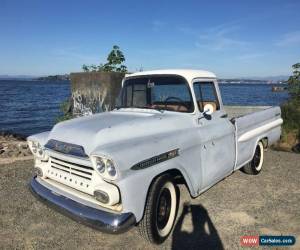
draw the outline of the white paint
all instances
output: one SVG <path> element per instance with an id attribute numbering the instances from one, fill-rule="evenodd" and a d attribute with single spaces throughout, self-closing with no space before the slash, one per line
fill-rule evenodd
<path id="1" fill-rule="evenodd" d="M 112 206 L 120 202 L 120 197 L 119 192 L 117 187 L 113 185 L 106 182 L 104 182 L 95 187 L 95 190 L 99 190 L 103 191 L 107 193 L 109 197 L 109 202 L 106 204 Z"/>
<path id="2" fill-rule="evenodd" d="M 146 71 L 138 72 L 131 74 L 126 75 L 126 77 L 131 77 L 149 75 L 178 75 L 183 77 L 187 79 L 190 84 L 194 78 L 216 78 L 216 75 L 213 73 L 209 71 L 201 70 L 181 69 L 166 69 L 164 70 L 160 70 Z"/>
<path id="3" fill-rule="evenodd" d="M 276 127 L 280 126 L 283 122 L 283 121 L 281 118 L 269 123 L 268 123 L 264 125 L 253 129 L 243 134 L 238 138 L 238 142 L 243 142 L 253 138 L 258 135 Z"/>

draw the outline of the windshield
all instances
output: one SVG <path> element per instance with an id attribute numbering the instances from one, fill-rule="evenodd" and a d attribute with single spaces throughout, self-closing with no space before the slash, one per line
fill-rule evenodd
<path id="1" fill-rule="evenodd" d="M 181 77 L 177 76 L 144 76 L 125 80 L 121 94 L 121 103 L 118 108 L 134 107 L 135 108 L 143 108 L 161 110 L 165 110 L 179 112 L 194 112 L 194 107 L 191 94 L 190 89 L 185 79 Z"/>

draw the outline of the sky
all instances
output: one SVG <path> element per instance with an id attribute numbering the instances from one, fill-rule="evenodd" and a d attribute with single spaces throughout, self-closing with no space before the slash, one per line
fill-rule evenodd
<path id="1" fill-rule="evenodd" d="M 125 63 L 130 71 L 173 68 L 181 68 L 204 69 L 212 71 L 220 77 L 258 77 L 284 75 L 291 75 L 291 65 L 300 61 L 300 0 L 255 0 L 219 1 L 215 0 L 205 1 L 165 1 L 161 0 L 141 1 L 116 1 L 86 0 L 82 1 L 54 0 L 49 1 L 37 0 L 0 0 L 0 75 L 38 75 L 61 74 L 81 71 L 82 64 L 99 64 L 105 62 L 107 56 L 113 45 L 119 45 L 126 58 Z"/>

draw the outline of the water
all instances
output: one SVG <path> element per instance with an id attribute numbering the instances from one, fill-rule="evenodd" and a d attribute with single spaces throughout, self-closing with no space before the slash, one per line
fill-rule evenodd
<path id="1" fill-rule="evenodd" d="M 284 86 L 286 85 L 270 84 L 220 84 L 220 88 L 223 101 L 224 105 L 245 105 L 256 106 L 254 105 L 261 106 L 273 106 L 280 105 L 287 100 L 288 96 L 287 91 L 279 92 L 272 92 L 272 86 Z"/>
<path id="2" fill-rule="evenodd" d="M 0 80 L 0 130 L 9 131 L 27 136 L 32 134 L 49 130 L 55 123 L 56 117 L 60 115 L 59 105 L 70 96 L 70 85 L 69 81 L 52 82 L 40 81 L 4 81 Z"/>
<path id="3" fill-rule="evenodd" d="M 70 81 L 51 82 L 39 81 L 14 81 L 0 80 L 0 131 L 9 131 L 27 136 L 32 134 L 50 130 L 55 123 L 56 118 L 60 115 L 59 105 L 65 100 L 70 97 Z M 287 92 L 272 92 L 272 85 L 268 84 L 220 84 L 224 105 L 279 105 L 285 101 L 288 96 Z"/>

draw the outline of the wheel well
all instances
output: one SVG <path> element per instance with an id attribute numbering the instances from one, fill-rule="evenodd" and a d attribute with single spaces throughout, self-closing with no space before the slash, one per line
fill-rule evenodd
<path id="1" fill-rule="evenodd" d="M 181 172 L 177 169 L 169 169 L 155 176 L 152 180 L 149 186 L 147 192 L 146 199 L 146 201 L 149 194 L 149 191 L 154 181 L 158 178 L 163 175 L 170 175 L 173 179 L 175 184 L 184 184 L 186 187 L 189 193 L 191 194 L 190 190 L 186 182 L 184 177 Z M 143 210 L 143 215 L 144 217 L 146 203 L 145 201 L 144 212 Z M 139 222 L 138 223 L 139 225 Z"/>
<path id="2" fill-rule="evenodd" d="M 176 185 L 177 184 L 181 184 L 185 185 L 185 186 L 189 192 L 191 194 L 190 190 L 183 175 L 180 170 L 176 169 L 170 169 L 166 171 L 161 173 L 154 178 L 153 179 L 151 183 L 151 186 L 154 180 L 160 176 L 167 174 L 171 176 L 173 179 Z"/>

